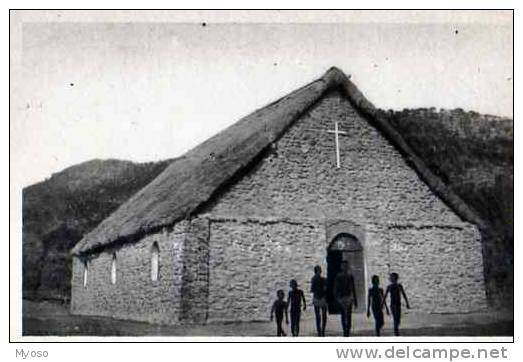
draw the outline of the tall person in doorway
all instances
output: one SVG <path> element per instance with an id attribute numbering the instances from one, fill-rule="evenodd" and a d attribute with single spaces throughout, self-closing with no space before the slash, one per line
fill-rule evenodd
<path id="1" fill-rule="evenodd" d="M 327 283 L 325 278 L 321 276 L 322 271 L 320 266 L 316 265 L 314 268 L 314 275 L 311 280 L 311 290 L 310 290 L 313 295 L 313 303 L 316 321 L 317 336 L 325 336 L 325 331 L 327 319 L 327 302 L 326 297 L 327 287 Z"/>
<path id="2" fill-rule="evenodd" d="M 341 264 L 341 271 L 336 276 L 334 282 L 334 296 L 341 309 L 341 322 L 344 336 L 348 337 L 350 333 L 352 321 L 352 307 L 357 308 L 358 305 L 353 275 L 349 272 L 349 266 L 347 261 L 343 261 Z"/>

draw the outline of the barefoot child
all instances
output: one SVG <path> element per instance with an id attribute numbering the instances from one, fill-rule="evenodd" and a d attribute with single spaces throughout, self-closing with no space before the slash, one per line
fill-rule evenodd
<path id="1" fill-rule="evenodd" d="M 410 309 L 410 307 L 406 294 L 402 285 L 398 283 L 399 275 L 396 273 L 391 273 L 389 279 L 391 283 L 387 288 L 383 302 L 384 304 L 387 296 L 390 294 L 390 310 L 392 314 L 393 318 L 394 330 L 394 335 L 399 337 L 399 327 L 401 319 L 401 296 L 405 299 L 407 309 Z"/>
<path id="2" fill-rule="evenodd" d="M 277 291 L 277 300 L 275 300 L 271 309 L 270 320 L 273 320 L 274 315 L 276 315 L 277 336 L 286 336 L 286 335 L 282 328 L 283 316 L 285 313 L 285 320 L 288 325 L 288 311 L 287 306 L 288 308 L 287 302 L 284 301 L 284 293 L 281 289 Z"/>
<path id="3" fill-rule="evenodd" d="M 292 279 L 290 283 L 291 290 L 289 291 L 288 298 L 288 303 L 290 307 L 291 323 L 291 331 L 293 336 L 299 336 L 299 327 L 301 311 L 301 304 L 303 300 L 303 310 L 306 311 L 306 303 L 302 289 L 298 289 L 298 285 L 296 280 Z"/>
<path id="4" fill-rule="evenodd" d="M 376 336 L 380 336 L 381 329 L 384 325 L 383 304 L 385 304 L 387 315 L 389 315 L 389 311 L 387 306 L 384 302 L 384 294 L 383 289 L 379 287 L 379 277 L 376 275 L 372 275 L 372 287 L 368 291 L 367 316 L 369 319 L 370 315 L 370 309 L 372 306 L 372 313 L 374 317 L 375 321 L 375 330 Z"/>

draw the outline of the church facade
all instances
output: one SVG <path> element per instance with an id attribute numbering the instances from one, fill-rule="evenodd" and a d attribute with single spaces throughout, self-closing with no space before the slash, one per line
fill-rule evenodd
<path id="1" fill-rule="evenodd" d="M 296 279 L 303 290 L 308 293 L 314 265 L 321 265 L 330 287 L 343 259 L 348 261 L 355 279 L 360 311 L 365 309 L 367 287 L 374 273 L 386 284 L 389 272 L 397 272 L 408 293 L 412 309 L 429 313 L 470 312 L 486 308 L 480 228 L 482 220 L 425 166 L 387 121 L 340 70 L 332 68 L 321 78 L 246 117 L 174 161 L 166 170 L 78 243 L 73 250 L 71 313 L 171 324 L 266 320 L 277 289 L 287 290 L 290 279 Z M 328 308 L 334 313 L 337 307 L 331 302 Z"/>

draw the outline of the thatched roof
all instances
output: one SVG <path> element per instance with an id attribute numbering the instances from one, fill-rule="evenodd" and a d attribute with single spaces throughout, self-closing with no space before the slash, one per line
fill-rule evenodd
<path id="1" fill-rule="evenodd" d="M 321 78 L 262 108 L 245 117 L 191 150 L 171 164 L 155 179 L 126 202 L 88 234 L 73 248 L 72 253 L 80 254 L 93 249 L 99 249 L 113 243 L 120 243 L 137 239 L 149 232 L 153 232 L 187 217 L 210 198 L 213 194 L 233 176 L 247 165 L 261 152 L 273 142 L 277 140 L 296 119 L 319 100 L 327 92 L 333 89 L 340 89 L 357 109 L 396 146 L 407 162 L 429 186 L 438 195 L 464 220 L 474 223 L 481 227 L 482 221 L 468 205 L 449 189 L 414 153 L 402 137 L 391 125 L 382 113 L 373 106 L 343 72 L 336 68 L 331 68 Z"/>

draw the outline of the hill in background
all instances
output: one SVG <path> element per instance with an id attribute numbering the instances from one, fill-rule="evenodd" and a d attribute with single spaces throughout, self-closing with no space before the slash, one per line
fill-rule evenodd
<path id="1" fill-rule="evenodd" d="M 470 112 L 458 109 L 450 111 L 431 108 L 395 111 L 381 111 L 400 132 L 413 149 L 444 182 L 473 208 L 486 221 L 488 228 L 482 231 L 483 255 L 488 298 L 491 306 L 512 306 L 513 293 L 513 120 Z M 155 178 L 171 161 L 137 164 L 128 161 L 108 160 L 93 160 L 67 169 L 54 175 L 48 180 L 25 188 L 23 192 L 23 286 L 24 298 L 62 298 L 70 293 L 70 263 L 68 252 L 83 235 L 92 229 L 131 196 Z"/>
<path id="2" fill-rule="evenodd" d="M 155 178 L 169 164 L 170 160 L 153 163 L 138 163 L 116 160 L 92 160 L 68 168 L 39 183 L 26 187 L 23 192 L 23 298 L 61 299 L 70 294 L 71 262 L 68 252 L 85 234 L 91 230 L 131 196 Z"/>

